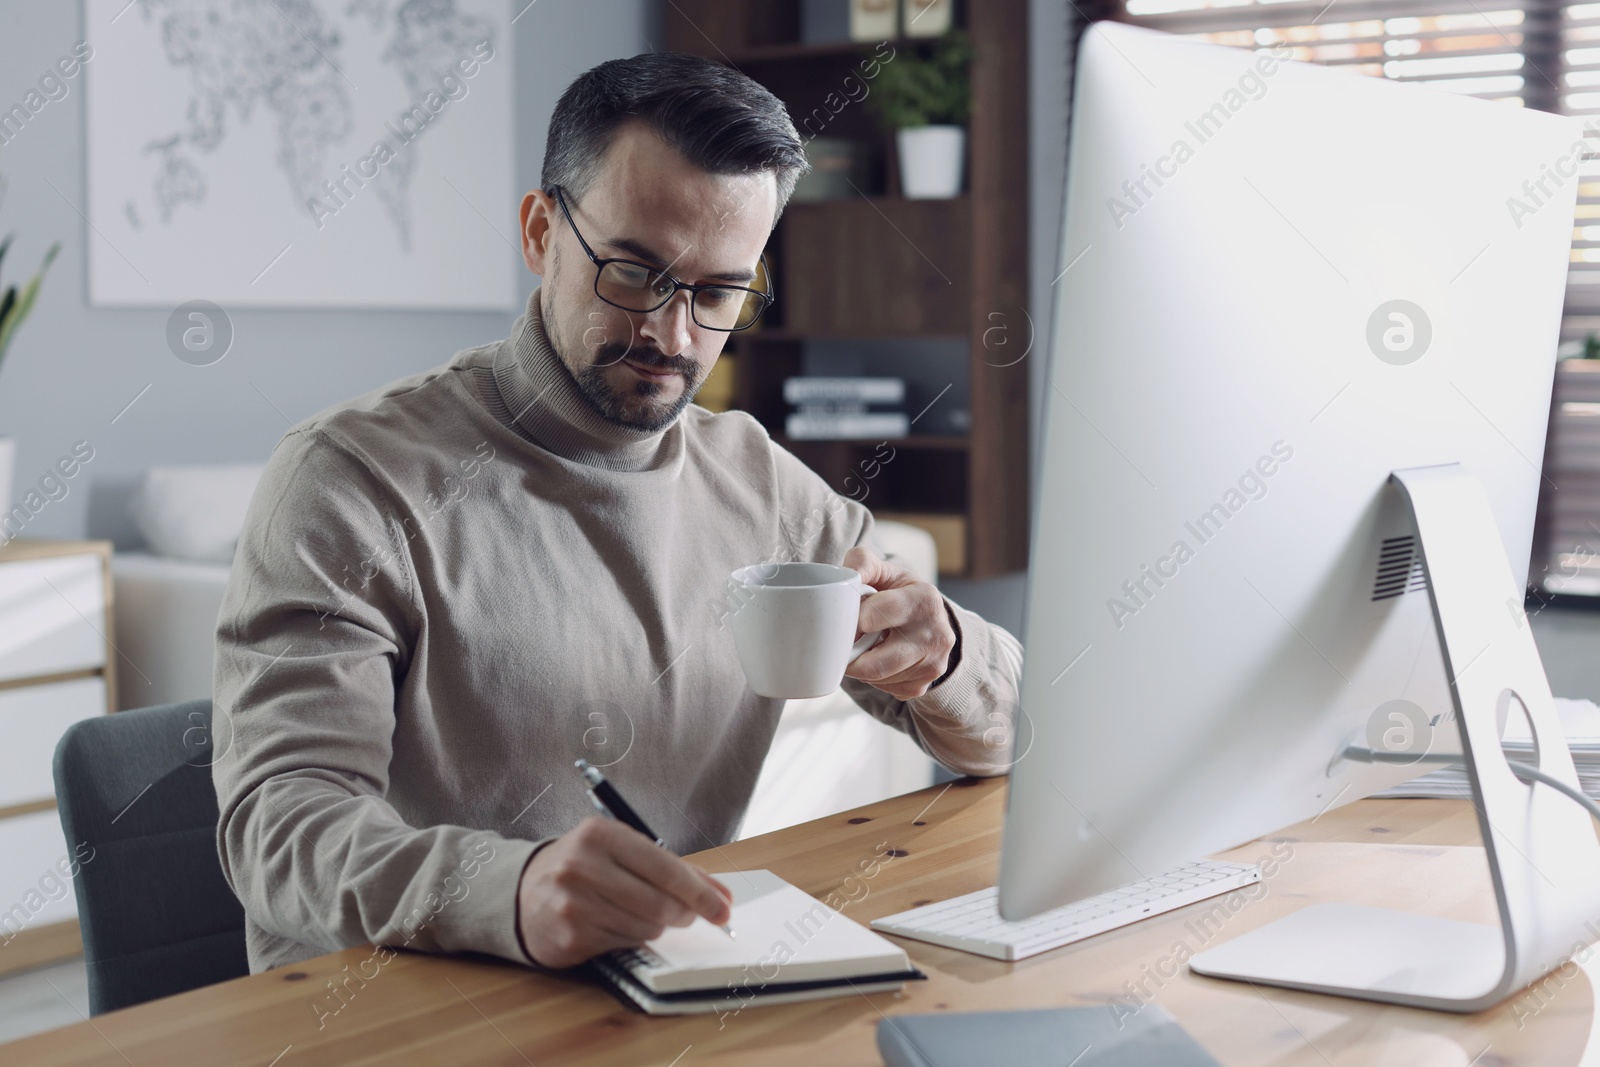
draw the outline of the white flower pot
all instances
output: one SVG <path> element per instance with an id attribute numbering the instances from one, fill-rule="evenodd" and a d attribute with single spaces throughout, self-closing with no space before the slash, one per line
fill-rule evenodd
<path id="1" fill-rule="evenodd" d="M 897 130 L 897 140 L 903 196 L 915 199 L 938 199 L 955 197 L 961 192 L 964 165 L 965 131 L 963 127 L 952 125 L 928 125 Z"/>
<path id="2" fill-rule="evenodd" d="M 0 516 L 10 509 L 12 501 L 12 492 L 17 440 L 11 437 L 0 437 Z"/>

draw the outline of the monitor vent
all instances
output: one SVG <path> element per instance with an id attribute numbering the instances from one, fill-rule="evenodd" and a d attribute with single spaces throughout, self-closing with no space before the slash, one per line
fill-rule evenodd
<path id="1" fill-rule="evenodd" d="M 1413 591 L 1426 591 L 1427 585 L 1421 554 L 1417 550 L 1414 536 L 1387 538 L 1382 542 L 1373 587 L 1371 599 L 1377 601 L 1394 597 Z"/>

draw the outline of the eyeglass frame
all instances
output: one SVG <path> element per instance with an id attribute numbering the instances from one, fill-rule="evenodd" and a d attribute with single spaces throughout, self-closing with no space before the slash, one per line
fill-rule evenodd
<path id="1" fill-rule="evenodd" d="M 663 269 L 624 257 L 599 257 L 588 244 L 578 228 L 566 202 L 563 188 L 558 184 L 553 184 L 548 191 L 556 201 L 583 250 L 596 268 L 594 287 L 595 295 L 609 305 L 635 314 L 651 314 L 670 302 L 680 290 L 690 292 L 690 319 L 700 328 L 722 332 L 738 332 L 752 327 L 759 321 L 761 316 L 776 300 L 774 293 L 729 283 L 715 283 L 695 284 L 681 282 Z M 671 283 L 674 289 L 658 304 L 647 310 L 625 307 L 606 298 L 599 290 L 599 281 L 606 265 L 614 261 L 638 267 Z M 736 289 L 760 298 L 762 303 L 749 322 L 743 326 L 723 328 L 703 325 L 694 314 L 695 297 L 698 292 L 712 289 Z M 761 269 L 770 282 L 772 276 L 763 252 L 759 258 Z"/>

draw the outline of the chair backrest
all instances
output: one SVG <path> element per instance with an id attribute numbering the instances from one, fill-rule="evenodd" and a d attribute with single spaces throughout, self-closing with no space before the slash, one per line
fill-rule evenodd
<path id="1" fill-rule="evenodd" d="M 196 701 L 127 711 L 80 721 L 63 733 L 53 760 L 59 814 L 69 849 L 81 847 L 82 865 L 74 881 L 87 970 L 91 1015 L 248 974 L 242 907 L 222 876 L 215 835 L 219 811 L 209 766 L 214 759 L 211 700 Z"/>

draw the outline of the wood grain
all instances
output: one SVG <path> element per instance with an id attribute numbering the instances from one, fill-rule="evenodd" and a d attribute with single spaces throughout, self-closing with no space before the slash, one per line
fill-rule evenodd
<path id="1" fill-rule="evenodd" d="M 349 993 L 339 1013 L 319 1019 L 313 1004 L 328 996 L 327 983 L 373 955 L 361 947 L 129 1009 L 0 1048 L 0 1061 L 41 1065 L 250 1064 L 314 1065 L 403 1063 L 465 1065 L 669 1064 L 878 1065 L 874 1030 L 884 1016 L 902 1013 L 1149 1002 L 1163 1006 L 1223 1064 L 1260 1065 L 1497 1065 L 1577 1063 L 1591 1026 L 1592 996 L 1582 975 L 1548 988 L 1537 1002 L 1525 994 L 1479 1015 L 1457 1016 L 1199 978 L 1176 964 L 1181 956 L 1317 901 L 1355 901 L 1487 922 L 1494 918 L 1486 867 L 1470 807 L 1463 801 L 1361 801 L 1224 855 L 1252 862 L 1275 851 L 1280 861 L 1255 900 L 1217 898 L 1010 965 L 911 941 L 901 942 L 929 979 L 908 984 L 904 992 L 744 1010 L 731 1015 L 656 1020 L 625 1008 L 602 989 L 498 961 L 401 953 Z M 713 873 L 767 867 L 820 898 L 833 891 L 853 900 L 843 911 L 858 922 L 994 884 L 1007 779 L 965 779 L 691 856 Z M 866 881 L 849 880 L 885 844 L 897 854 Z"/>
<path id="2" fill-rule="evenodd" d="M 893 337 L 964 334 L 970 329 L 972 203 L 969 197 L 940 200 L 909 200 L 892 196 L 791 204 L 784 215 L 787 223 L 783 265 L 786 328 L 816 337 Z"/>
<path id="3" fill-rule="evenodd" d="M 969 324 L 971 343 L 970 398 L 973 433 L 968 475 L 968 510 L 972 520 L 967 564 L 970 577 L 990 577 L 1026 568 L 1029 550 L 1030 520 L 1029 475 L 1031 362 L 1048 357 L 1047 339 L 1035 336 L 1035 315 L 1029 312 L 1029 156 L 1027 53 L 1027 0 L 986 0 L 968 19 L 974 56 L 971 70 L 973 106 L 968 153 L 973 227 Z"/>

